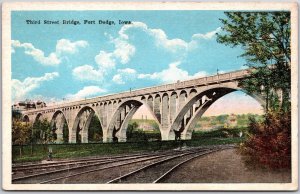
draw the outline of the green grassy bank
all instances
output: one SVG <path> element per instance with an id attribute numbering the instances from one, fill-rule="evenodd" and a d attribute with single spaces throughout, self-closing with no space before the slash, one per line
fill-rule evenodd
<path id="1" fill-rule="evenodd" d="M 37 161 L 43 160 L 47 158 L 48 149 L 51 145 L 53 152 L 53 158 L 60 159 L 75 158 L 79 157 L 94 156 L 98 156 L 111 155 L 132 153 L 144 151 L 153 151 L 173 149 L 178 148 L 181 146 L 197 146 L 210 145 L 229 144 L 240 143 L 245 139 L 236 137 L 229 138 L 205 137 L 196 140 L 176 141 L 164 141 L 142 142 L 113 143 L 98 143 L 76 144 L 63 144 L 41 145 L 30 145 L 22 146 L 23 152 L 22 157 L 20 157 L 20 146 L 12 146 L 12 159 L 14 163 L 26 162 Z"/>

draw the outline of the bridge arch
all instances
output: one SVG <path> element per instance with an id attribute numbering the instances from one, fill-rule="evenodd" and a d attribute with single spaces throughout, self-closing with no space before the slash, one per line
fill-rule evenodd
<path id="1" fill-rule="evenodd" d="M 42 113 L 38 113 L 35 118 L 33 124 L 34 124 L 43 117 L 43 114 Z"/>
<path id="2" fill-rule="evenodd" d="M 154 105 L 153 102 L 154 104 L 153 96 L 151 95 L 149 95 L 147 99 L 147 104 L 152 112 L 153 112 Z"/>
<path id="3" fill-rule="evenodd" d="M 51 119 L 50 125 L 54 136 L 56 137 L 54 138 L 56 143 L 68 143 L 69 137 L 69 124 L 66 118 L 64 113 L 60 110 L 56 110 L 58 111 L 55 111 Z M 64 138 L 65 136 L 65 140 Z"/>
<path id="4" fill-rule="evenodd" d="M 88 143 L 88 130 L 92 119 L 94 115 L 97 117 L 100 123 L 101 128 L 103 128 L 100 117 L 99 116 L 94 108 L 90 106 L 83 106 L 79 111 L 76 116 L 72 127 L 70 132 L 71 132 L 69 136 L 69 142 L 76 143 Z M 103 133 L 102 131 L 102 135 L 103 137 Z"/>
<path id="5" fill-rule="evenodd" d="M 24 115 L 22 119 L 23 122 L 30 122 L 29 116 L 28 115 Z"/>
<path id="6" fill-rule="evenodd" d="M 193 88 L 193 89 L 190 90 L 189 95 L 193 95 L 197 93 L 197 90 Z"/>
<path id="7" fill-rule="evenodd" d="M 41 122 L 44 117 L 44 114 L 40 113 L 38 113 L 34 118 L 32 125 L 32 131 L 33 139 L 34 143 L 42 143 L 45 138 L 46 138 L 46 132 L 41 130 Z"/>
<path id="8" fill-rule="evenodd" d="M 123 142 L 127 140 L 126 134 L 129 121 L 130 121 L 137 110 L 138 110 L 143 104 L 151 114 L 159 126 L 161 130 L 161 126 L 153 111 L 146 102 L 143 101 L 138 99 L 131 99 L 129 100 L 124 101 L 120 104 L 119 104 L 112 117 L 109 123 L 109 125 L 107 131 L 107 141 L 110 142 L 114 141 Z"/>
<path id="9" fill-rule="evenodd" d="M 156 94 L 153 100 L 153 110 L 155 117 L 156 119 L 157 117 L 158 122 L 161 123 L 161 114 L 162 110 L 160 109 L 162 109 L 161 105 L 162 99 L 160 94 Z"/>
<path id="10" fill-rule="evenodd" d="M 168 137 L 164 137 L 167 139 L 191 139 L 192 130 L 195 126 L 197 120 L 201 118 L 201 117 L 210 106 L 219 99 L 224 96 L 235 91 L 241 91 L 246 94 L 252 97 L 260 103 L 264 108 L 265 104 L 263 99 L 260 95 L 249 94 L 244 90 L 242 88 L 236 87 L 219 86 L 216 86 L 200 91 L 194 95 L 191 95 L 187 98 L 185 103 L 180 109 L 177 113 L 174 120 L 170 125 Z"/>

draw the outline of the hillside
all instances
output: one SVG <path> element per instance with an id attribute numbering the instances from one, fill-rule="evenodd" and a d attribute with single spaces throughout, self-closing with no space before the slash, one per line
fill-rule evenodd
<path id="1" fill-rule="evenodd" d="M 249 123 L 249 117 L 253 117 L 256 119 L 260 119 L 263 117 L 260 115 L 249 114 L 233 115 L 229 115 L 225 114 L 227 115 L 212 116 L 206 117 L 201 117 L 200 119 L 197 123 L 194 130 L 197 131 L 206 131 L 213 130 L 221 128 L 228 128 L 235 127 L 239 128 L 243 127 L 247 127 Z M 151 120 L 133 119 L 129 122 L 131 124 L 135 122 L 138 124 L 138 128 L 143 130 L 146 131 L 158 131 L 159 129 L 158 125 L 155 120 Z"/>

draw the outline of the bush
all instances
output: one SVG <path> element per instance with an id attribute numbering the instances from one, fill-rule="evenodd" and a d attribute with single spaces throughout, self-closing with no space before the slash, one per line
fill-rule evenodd
<path id="1" fill-rule="evenodd" d="M 270 113 L 265 115 L 265 119 L 264 122 L 259 122 L 253 119 L 250 120 L 249 129 L 249 137 L 246 141 L 241 147 L 241 153 L 246 157 L 244 157 L 247 163 L 256 164 L 275 169 L 282 168 L 291 168 L 291 117 L 289 113 Z"/>
<path id="2" fill-rule="evenodd" d="M 249 133 L 247 131 L 248 129 L 244 127 L 239 127 L 241 128 L 221 128 L 216 130 L 208 131 L 193 131 L 192 134 L 192 139 L 194 140 L 198 139 L 214 137 L 217 138 L 225 138 L 240 137 L 240 133 L 241 131 L 243 135 L 243 137 L 245 133 Z"/>

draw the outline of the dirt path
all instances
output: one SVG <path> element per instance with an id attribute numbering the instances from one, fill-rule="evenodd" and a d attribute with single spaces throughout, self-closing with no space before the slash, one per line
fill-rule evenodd
<path id="1" fill-rule="evenodd" d="M 245 166 L 242 160 L 240 155 L 236 151 L 236 149 L 229 149 L 213 153 L 208 155 L 191 161 L 185 164 L 180 167 L 174 172 L 170 174 L 168 178 L 165 182 L 174 183 L 284 183 L 291 182 L 291 171 L 289 170 L 274 171 L 266 169 L 255 169 Z"/>

